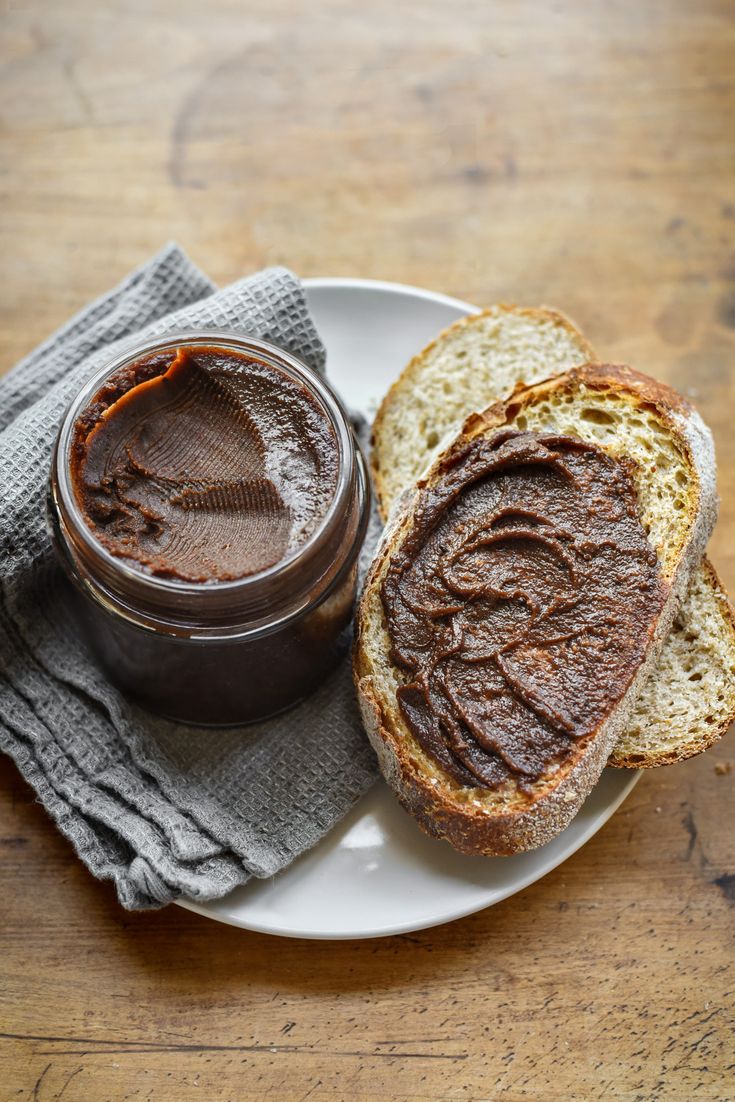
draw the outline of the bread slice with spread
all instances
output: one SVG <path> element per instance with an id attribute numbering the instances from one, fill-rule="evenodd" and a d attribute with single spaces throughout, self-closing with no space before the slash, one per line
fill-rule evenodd
<path id="1" fill-rule="evenodd" d="M 461 852 L 491 855 L 511 854 L 543 844 L 567 825 L 590 792 L 627 725 L 637 699 L 669 633 L 681 599 L 704 550 L 716 517 L 715 465 L 711 436 L 697 414 L 676 392 L 624 366 L 587 364 L 525 389 L 468 418 L 461 432 L 395 507 L 367 579 L 358 611 L 354 667 L 363 719 L 385 776 L 403 804 L 429 833 L 446 838 Z"/>
<path id="2" fill-rule="evenodd" d="M 384 520 L 401 492 L 411 485 L 446 441 L 456 434 L 466 415 L 510 394 L 518 385 L 535 383 L 596 357 L 587 339 L 567 317 L 552 309 L 497 305 L 453 323 L 412 360 L 384 398 L 374 423 L 371 463 L 379 510 Z M 732 607 L 712 565 L 705 558 L 698 564 L 670 634 L 607 764 L 618 767 L 647 768 L 679 762 L 708 748 L 725 733 L 735 718 L 735 621 Z"/>

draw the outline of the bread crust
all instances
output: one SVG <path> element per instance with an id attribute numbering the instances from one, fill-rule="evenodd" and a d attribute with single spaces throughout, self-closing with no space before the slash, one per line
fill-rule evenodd
<path id="1" fill-rule="evenodd" d="M 416 376 L 420 373 L 423 365 L 441 343 L 453 334 L 476 325 L 485 319 L 505 313 L 536 320 L 549 321 L 568 332 L 584 351 L 582 359 L 593 361 L 596 357 L 595 351 L 574 323 L 560 311 L 545 306 L 533 307 L 521 307 L 514 304 L 499 303 L 457 320 L 438 334 L 421 352 L 414 356 L 384 396 L 373 423 L 370 461 L 371 475 L 379 514 L 384 523 L 390 510 L 383 473 L 380 466 L 378 457 L 381 451 L 380 442 L 384 423 L 396 401 L 406 392 L 413 388 Z"/>
<path id="2" fill-rule="evenodd" d="M 383 773 L 402 804 L 428 833 L 447 840 L 464 854 L 509 855 L 542 845 L 561 831 L 571 821 L 597 781 L 627 723 L 630 710 L 665 641 L 694 566 L 699 562 L 716 518 L 717 502 L 714 478 L 714 456 L 710 434 L 688 402 L 672 389 L 622 365 L 590 363 L 550 380 L 523 389 L 467 419 L 461 433 L 418 482 L 416 491 L 405 493 L 392 509 L 389 523 L 369 573 L 358 608 L 354 673 L 363 720 Z M 529 798 L 516 791 L 503 809 L 490 808 L 482 798 L 488 790 L 463 788 L 437 768 L 431 778 L 422 766 L 420 749 L 392 703 L 384 698 L 376 685 L 365 644 L 370 601 L 379 600 L 379 588 L 391 553 L 411 525 L 418 489 L 432 482 L 449 459 L 477 435 L 491 432 L 511 422 L 522 408 L 547 393 L 573 392 L 581 387 L 604 389 L 630 398 L 631 402 L 654 407 L 689 458 L 695 482 L 686 524 L 680 525 L 680 541 L 672 568 L 664 579 L 670 586 L 670 594 L 656 624 L 649 651 L 617 708 L 589 738 L 579 743 L 570 759 Z"/>

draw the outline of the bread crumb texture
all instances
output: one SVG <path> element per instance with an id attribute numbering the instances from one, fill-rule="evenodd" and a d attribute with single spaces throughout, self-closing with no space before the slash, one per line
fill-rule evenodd
<path id="1" fill-rule="evenodd" d="M 666 765 L 702 752 L 724 734 L 732 721 L 735 696 L 735 629 L 731 607 L 710 564 L 705 560 L 693 574 L 685 604 L 679 612 L 657 665 L 639 695 L 625 731 L 617 743 L 610 760 L 610 765 L 630 767 Z"/>
<path id="2" fill-rule="evenodd" d="M 413 359 L 384 400 L 375 422 L 373 466 L 381 511 L 386 515 L 399 492 L 418 477 L 434 451 L 440 447 L 449 429 L 461 423 L 469 412 L 484 408 L 493 399 L 511 393 L 517 385 L 535 383 L 595 357 L 592 349 L 579 331 L 559 313 L 542 309 L 493 306 L 480 314 L 458 321 Z"/>

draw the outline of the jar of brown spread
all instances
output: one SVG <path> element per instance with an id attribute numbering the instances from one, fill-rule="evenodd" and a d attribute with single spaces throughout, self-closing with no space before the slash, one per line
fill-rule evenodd
<path id="1" fill-rule="evenodd" d="M 100 663 L 114 683 L 143 706 L 178 720 L 215 726 L 254 721 L 288 708 L 315 688 L 346 651 L 356 584 L 357 558 L 367 523 L 369 491 L 363 461 L 343 409 L 325 381 L 292 356 L 264 342 L 218 331 L 179 333 L 132 347 L 89 381 L 67 412 L 57 440 L 50 481 L 50 515 L 55 548 L 72 584 L 70 610 Z"/>

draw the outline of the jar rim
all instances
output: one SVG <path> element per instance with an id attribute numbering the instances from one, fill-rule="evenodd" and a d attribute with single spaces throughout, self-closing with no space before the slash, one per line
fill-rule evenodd
<path id="1" fill-rule="evenodd" d="M 293 579 L 297 571 L 307 572 L 308 563 L 317 568 L 294 587 L 300 592 L 319 584 L 319 552 L 344 519 L 345 506 L 354 487 L 356 459 L 359 450 L 343 405 L 327 381 L 293 354 L 259 338 L 228 329 L 181 329 L 155 337 L 131 341 L 84 384 L 64 413 L 53 453 L 52 480 L 55 484 L 54 503 L 62 516 L 64 533 L 104 591 L 128 608 L 180 621 L 177 611 L 186 606 L 185 618 L 190 621 L 195 609 L 209 623 L 208 605 L 216 605 L 220 615 L 213 615 L 217 624 L 247 610 L 254 612 L 271 604 L 258 598 L 273 598 L 273 590 Z M 329 503 L 313 532 L 287 555 L 272 566 L 242 578 L 223 581 L 192 582 L 152 574 L 111 553 L 97 537 L 82 515 L 71 481 L 70 458 L 75 422 L 109 378 L 139 358 L 183 346 L 212 346 L 232 350 L 279 370 L 305 387 L 318 404 L 334 433 L 337 449 L 337 481 Z M 131 588 L 140 600 L 131 606 L 122 591 Z"/>

